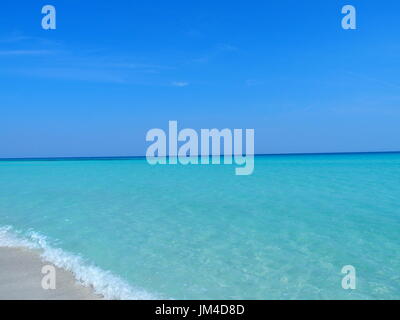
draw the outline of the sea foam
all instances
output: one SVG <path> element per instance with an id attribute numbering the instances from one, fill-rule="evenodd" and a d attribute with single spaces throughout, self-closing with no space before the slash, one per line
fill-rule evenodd
<path id="1" fill-rule="evenodd" d="M 22 234 L 16 231 L 10 226 L 0 227 L 0 247 L 22 247 L 34 250 L 40 250 L 42 259 L 51 263 L 58 267 L 71 272 L 79 283 L 87 287 L 92 287 L 96 293 L 102 295 L 105 299 L 116 300 L 149 300 L 160 299 L 155 295 L 151 294 L 141 289 L 135 288 L 119 277 L 92 264 L 87 262 L 80 256 L 65 251 L 59 248 L 55 248 L 49 245 L 46 237 L 36 232 L 31 231 L 26 234 Z"/>

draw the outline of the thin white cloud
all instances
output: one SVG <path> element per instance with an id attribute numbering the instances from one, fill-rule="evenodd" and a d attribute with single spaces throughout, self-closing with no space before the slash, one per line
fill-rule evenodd
<path id="1" fill-rule="evenodd" d="M 13 36 L 1 37 L 0 39 L 0 43 L 14 43 L 21 42 L 27 40 L 31 40 L 35 38 L 29 37 L 28 37 L 20 35 L 11 35 Z"/>
<path id="2" fill-rule="evenodd" d="M 29 45 L 30 47 L 35 46 L 45 46 L 53 48 L 56 47 L 62 47 L 62 42 L 58 40 L 57 41 L 39 37 L 27 36 L 23 34 L 18 32 L 16 32 L 6 35 L 0 35 L 0 44 L 7 44 L 20 45 L 24 44 L 25 47 Z"/>
<path id="3" fill-rule="evenodd" d="M 197 63 L 206 63 L 213 59 L 217 58 L 225 54 L 227 54 L 239 51 L 240 50 L 236 47 L 232 45 L 225 43 L 221 43 L 219 44 L 218 44 L 211 50 L 207 53 L 200 57 L 193 59 L 192 58 L 192 62 Z"/>
<path id="4" fill-rule="evenodd" d="M 203 38 L 205 35 L 200 31 L 195 29 L 191 29 L 186 32 L 185 31 L 185 35 L 189 36 L 190 37 L 199 38 Z"/>
<path id="5" fill-rule="evenodd" d="M 172 83 L 172 86 L 179 87 L 185 87 L 189 85 L 189 83 L 187 82 L 180 81 L 176 81 Z"/>
<path id="6" fill-rule="evenodd" d="M 183 81 L 176 81 L 166 80 L 162 73 L 170 73 L 178 67 L 156 62 L 155 63 L 144 61 L 132 61 L 130 57 L 122 55 L 116 55 L 112 52 L 97 48 L 93 49 L 79 49 L 69 48 L 66 44 L 54 45 L 40 38 L 27 36 L 20 33 L 13 33 L 7 36 L 0 35 L 0 57 L 4 62 L 5 66 L 0 66 L 0 73 L 5 74 L 27 77 L 62 79 L 73 81 L 80 81 L 103 82 L 146 85 L 185 87 L 190 83 Z M 15 60 L 23 59 L 28 61 L 22 70 L 19 64 L 10 65 L 9 59 Z M 46 59 L 50 55 L 56 59 Z"/>
<path id="7" fill-rule="evenodd" d="M 114 74 L 106 71 L 100 70 L 89 69 L 81 68 L 73 68 L 67 67 L 55 68 L 50 67 L 46 68 L 27 68 L 15 70 L 12 70 L 11 74 L 17 74 L 26 77 L 45 78 L 77 81 L 94 82 L 122 83 L 126 82 L 124 78 L 117 74 Z"/>
<path id="8" fill-rule="evenodd" d="M 348 71 L 346 73 L 352 76 L 354 76 L 367 81 L 376 83 L 386 87 L 396 88 L 399 89 L 400 87 L 400 85 L 396 83 L 390 82 L 376 78 L 368 76 L 354 72 Z"/>
<path id="9" fill-rule="evenodd" d="M 246 79 L 246 86 L 250 86 L 249 87 L 261 85 L 263 84 L 263 82 L 259 80 L 252 79 L 248 79 L 247 81 Z"/>
<path id="10" fill-rule="evenodd" d="M 55 52 L 51 50 L 0 50 L 0 55 L 5 56 L 14 56 L 33 55 L 43 55 L 52 54 Z"/>
<path id="11" fill-rule="evenodd" d="M 220 51 L 238 51 L 238 48 L 232 45 L 226 43 L 222 43 L 217 45 L 217 49 Z"/>
<path id="12" fill-rule="evenodd" d="M 132 69 L 173 69 L 172 67 L 159 65 L 150 64 L 134 63 L 114 63 L 116 64 L 111 64 L 110 66 L 123 68 Z"/>

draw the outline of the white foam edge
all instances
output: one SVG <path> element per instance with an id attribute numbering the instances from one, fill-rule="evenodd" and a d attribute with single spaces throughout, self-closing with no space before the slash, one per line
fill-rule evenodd
<path id="1" fill-rule="evenodd" d="M 85 261 L 82 257 L 65 251 L 59 248 L 54 248 L 48 244 L 46 237 L 36 232 L 31 231 L 23 235 L 15 230 L 10 226 L 0 227 L 0 247 L 25 248 L 36 250 L 40 250 L 40 255 L 43 260 L 52 263 L 57 267 L 68 271 L 72 273 L 77 281 L 82 285 L 93 288 L 95 293 L 101 295 L 106 299 L 113 300 L 153 300 L 160 298 L 142 289 L 132 287 L 125 281 L 111 272 L 102 269 Z"/>

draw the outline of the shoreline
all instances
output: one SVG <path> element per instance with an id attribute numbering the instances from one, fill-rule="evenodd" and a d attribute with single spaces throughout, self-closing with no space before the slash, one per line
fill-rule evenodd
<path id="1" fill-rule="evenodd" d="M 95 293 L 93 288 L 84 286 L 76 280 L 72 272 L 60 268 L 42 258 L 39 250 L 35 250 L 22 247 L 14 247 L 0 246 L 0 300 L 100 300 L 105 299 L 100 295 Z M 42 273 L 42 268 L 48 265 L 54 267 L 55 273 L 55 281 L 56 289 L 42 289 L 42 280 L 47 275 Z"/>

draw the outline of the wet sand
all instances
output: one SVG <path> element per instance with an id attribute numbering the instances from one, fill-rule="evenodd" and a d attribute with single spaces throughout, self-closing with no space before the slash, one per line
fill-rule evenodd
<path id="1" fill-rule="evenodd" d="M 16 248 L 0 247 L 0 300 L 97 300 L 102 299 L 102 296 L 96 295 L 93 290 L 78 283 L 71 272 L 55 267 L 56 273 L 55 281 L 56 289 L 50 289 L 46 290 L 42 288 L 42 279 L 47 275 L 42 273 L 42 267 L 46 265 L 53 265 L 42 260 L 39 252 L 22 248 Z"/>

